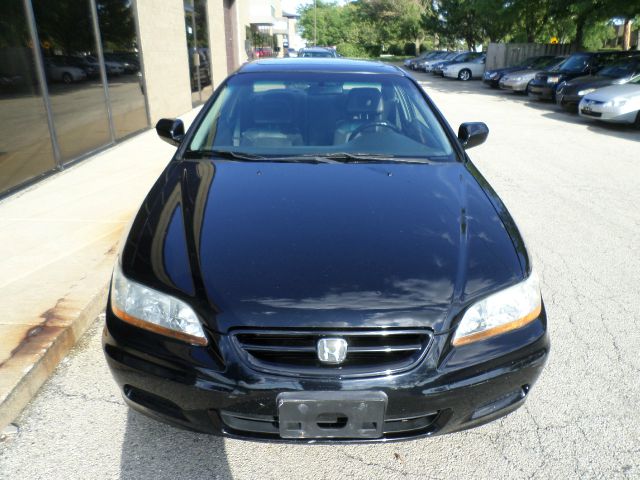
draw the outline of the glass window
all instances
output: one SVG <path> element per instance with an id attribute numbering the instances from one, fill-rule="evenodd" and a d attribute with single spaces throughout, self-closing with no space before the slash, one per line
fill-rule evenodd
<path id="1" fill-rule="evenodd" d="M 50 137 L 43 100 L 39 89 L 34 56 L 34 47 L 27 24 L 22 0 L 4 0 L 0 14 L 0 124 L 3 128 L 3 133 L 0 137 L 0 192 L 5 191 L 55 167 Z"/>
<path id="2" fill-rule="evenodd" d="M 192 105 L 195 106 L 200 104 L 208 99 L 212 92 L 211 57 L 209 46 L 209 41 L 206 8 L 206 0 L 188 0 L 184 2 L 185 14 L 185 20 L 187 44 L 189 53 L 189 70 L 192 95 Z"/>
<path id="3" fill-rule="evenodd" d="M 445 161 L 455 160 L 452 148 L 440 124 L 417 88 L 409 79 L 396 75 L 376 75 L 374 83 L 371 75 L 338 73 L 313 73 L 253 73 L 241 74 L 231 78 L 202 121 L 189 147 L 191 151 L 224 150 L 266 156 L 320 155 L 334 153 L 371 154 L 399 157 L 417 157 Z"/>
<path id="4" fill-rule="evenodd" d="M 132 4 L 121 0 L 96 0 L 96 6 L 97 10 L 109 90 L 109 97 L 116 138 L 121 138 L 147 127 L 148 123 L 142 78 L 134 14 Z"/>
<path id="5" fill-rule="evenodd" d="M 106 104 L 103 87 L 99 74 L 98 62 L 95 56 L 97 51 L 90 5 L 88 0 L 69 1 L 52 3 L 46 0 L 32 0 L 44 63 L 50 100 L 59 147 L 63 161 L 68 161 L 99 147 L 107 144 L 111 141 Z M 65 58 L 74 58 L 68 62 L 61 61 Z M 77 65 L 71 64 L 77 60 Z"/>
<path id="6" fill-rule="evenodd" d="M 591 56 L 583 54 L 575 54 L 570 57 L 561 65 L 560 69 L 563 71 L 578 72 L 583 71 L 586 67 L 588 63 L 591 58 Z"/>

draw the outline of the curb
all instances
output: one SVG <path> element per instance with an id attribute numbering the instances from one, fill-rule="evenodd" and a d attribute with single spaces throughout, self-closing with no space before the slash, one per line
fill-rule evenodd
<path id="1" fill-rule="evenodd" d="M 37 335 L 27 338 L 16 353 L 15 357 L 21 356 L 22 351 L 39 351 L 41 356 L 30 366 L 6 397 L 0 400 L 0 431 L 16 419 L 42 386 L 52 374 L 60 362 L 69 352 L 105 308 L 109 282 L 106 281 L 71 321 L 69 325 L 60 328 L 52 327 L 50 335 Z M 12 357 L 6 363 L 16 360 Z"/>

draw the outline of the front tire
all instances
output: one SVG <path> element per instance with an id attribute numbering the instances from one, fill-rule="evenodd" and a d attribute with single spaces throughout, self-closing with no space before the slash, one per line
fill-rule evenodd
<path id="1" fill-rule="evenodd" d="M 470 80 L 472 75 L 470 70 L 468 69 L 462 69 L 458 74 L 458 79 L 462 81 L 466 81 Z"/>

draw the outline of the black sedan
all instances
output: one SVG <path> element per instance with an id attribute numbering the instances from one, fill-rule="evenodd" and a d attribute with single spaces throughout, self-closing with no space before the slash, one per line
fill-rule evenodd
<path id="1" fill-rule="evenodd" d="M 561 106 L 567 110 L 577 112 L 579 103 L 584 96 L 598 89 L 611 85 L 625 84 L 634 79 L 640 75 L 640 51 L 635 58 L 631 58 L 626 61 L 606 67 L 599 71 L 597 75 L 588 75 L 580 77 L 561 83 L 558 87 L 556 94 L 556 102 Z"/>
<path id="2" fill-rule="evenodd" d="M 556 91 L 559 84 L 566 82 L 574 78 L 586 75 L 594 75 L 601 69 L 618 61 L 629 54 L 625 52 L 580 52 L 572 55 L 564 62 L 555 69 L 548 71 L 538 73 L 529 85 L 528 92 L 529 96 L 544 100 L 556 100 Z"/>
<path id="3" fill-rule="evenodd" d="M 178 149 L 140 208 L 123 243 L 111 283 L 103 342 L 106 359 L 128 405 L 142 413 L 187 428 L 236 438 L 297 441 L 382 441 L 442 434 L 480 425 L 512 412 L 524 403 L 544 366 L 549 350 L 547 321 L 538 281 L 522 238 L 509 212 L 464 151 L 483 142 L 489 131 L 483 123 L 462 123 L 457 138 L 427 95 L 413 79 L 395 66 L 348 60 L 262 60 L 247 64 L 221 84 L 186 133 L 179 120 L 162 120 L 155 126 L 160 136 Z"/>
<path id="4" fill-rule="evenodd" d="M 501 78 L 508 73 L 525 70 L 534 70 L 544 68 L 548 68 L 553 60 L 557 57 L 554 56 L 537 56 L 528 58 L 517 65 L 490 70 L 486 70 L 483 76 L 483 82 L 487 85 L 493 88 L 498 88 Z"/>

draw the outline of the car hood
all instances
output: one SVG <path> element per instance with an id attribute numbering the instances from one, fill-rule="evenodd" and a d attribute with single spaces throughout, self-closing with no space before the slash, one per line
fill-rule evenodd
<path id="1" fill-rule="evenodd" d="M 617 81 L 619 79 L 603 76 L 596 76 L 589 75 L 581 77 L 575 78 L 567 82 L 566 83 L 563 89 L 565 93 L 571 93 L 588 88 L 598 88 L 610 85 Z"/>
<path id="2" fill-rule="evenodd" d="M 525 68 L 521 66 L 512 66 L 510 67 L 506 67 L 495 69 L 489 70 L 485 73 L 491 74 L 495 73 L 503 75 L 509 73 L 517 71 L 522 70 Z"/>
<path id="3" fill-rule="evenodd" d="M 640 96 L 640 84 L 622 84 L 620 85 L 613 85 L 601 88 L 584 97 L 590 100 L 603 101 L 607 101 L 616 97 L 636 97 Z"/>
<path id="4" fill-rule="evenodd" d="M 452 318 L 470 301 L 523 279 L 528 262 L 522 241 L 506 209 L 471 164 L 452 163 L 430 164 L 319 164 L 211 161 L 172 162 L 149 194 L 132 226 L 120 258 L 124 275 L 188 301 L 215 332 L 225 332 L 234 327 L 429 327 L 440 333 L 448 329 Z"/>
<path id="5" fill-rule="evenodd" d="M 516 70 L 508 73 L 508 77 L 511 78 L 520 76 L 521 77 L 528 77 L 532 79 L 534 78 L 536 74 L 542 72 L 542 70 L 541 70 L 522 69 L 524 70 Z"/>

